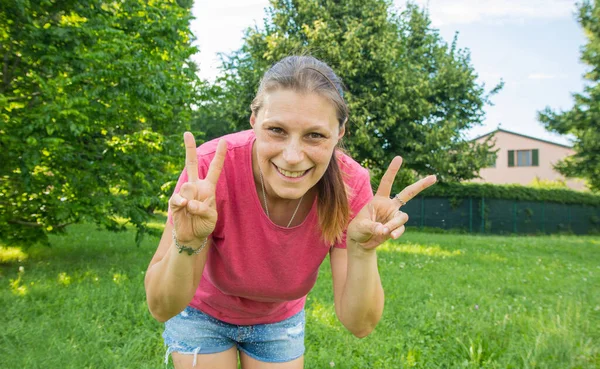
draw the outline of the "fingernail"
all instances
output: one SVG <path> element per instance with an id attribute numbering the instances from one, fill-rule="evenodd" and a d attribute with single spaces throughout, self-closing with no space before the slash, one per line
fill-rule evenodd
<path id="1" fill-rule="evenodd" d="M 383 234 L 388 234 L 389 230 L 387 227 L 384 227 L 383 230 Z"/>
<path id="2" fill-rule="evenodd" d="M 194 203 L 190 203 L 188 206 L 189 210 L 195 211 L 196 209 L 197 211 L 197 205 Z"/>

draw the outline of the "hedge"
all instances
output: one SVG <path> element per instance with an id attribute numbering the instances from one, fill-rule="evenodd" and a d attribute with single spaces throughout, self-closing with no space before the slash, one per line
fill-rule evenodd
<path id="1" fill-rule="evenodd" d="M 565 204 L 574 204 L 595 206 L 600 208 L 600 194 L 595 194 L 591 192 L 584 192 L 567 189 L 551 189 L 537 188 L 514 184 L 503 185 L 483 183 L 439 183 L 422 192 L 419 196 L 432 197 L 430 196 L 443 197 L 447 197 L 456 199 L 461 198 L 474 198 L 499 199 L 529 201 L 551 202 Z"/>

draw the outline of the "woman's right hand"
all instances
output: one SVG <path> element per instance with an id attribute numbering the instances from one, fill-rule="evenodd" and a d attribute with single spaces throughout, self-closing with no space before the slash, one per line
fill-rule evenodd
<path id="1" fill-rule="evenodd" d="M 227 146 L 226 140 L 220 140 L 214 157 L 210 164 L 206 177 L 200 181 L 198 174 L 198 161 L 194 136 L 189 132 L 184 132 L 184 139 L 186 154 L 186 168 L 189 180 L 181 186 L 179 193 L 173 195 L 169 201 L 175 229 L 177 241 L 181 244 L 195 248 L 200 247 L 205 239 L 213 232 L 218 218 L 215 199 L 216 185 L 223 168 Z"/>

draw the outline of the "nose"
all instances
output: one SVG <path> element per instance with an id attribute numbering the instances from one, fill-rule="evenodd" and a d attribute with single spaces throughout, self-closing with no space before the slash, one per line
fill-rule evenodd
<path id="1" fill-rule="evenodd" d="M 283 158 L 288 164 L 292 165 L 300 163 L 304 158 L 304 152 L 302 146 L 299 142 L 293 141 L 284 147 L 283 154 Z"/>

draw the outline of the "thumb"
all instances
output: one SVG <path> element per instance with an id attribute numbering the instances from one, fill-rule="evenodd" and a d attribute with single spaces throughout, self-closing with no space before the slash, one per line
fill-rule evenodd
<path id="1" fill-rule="evenodd" d="M 351 238 L 356 241 L 362 243 L 367 241 L 376 235 L 383 233 L 383 225 L 380 223 L 367 218 L 363 218 L 358 221 L 355 226 L 350 235 Z"/>

